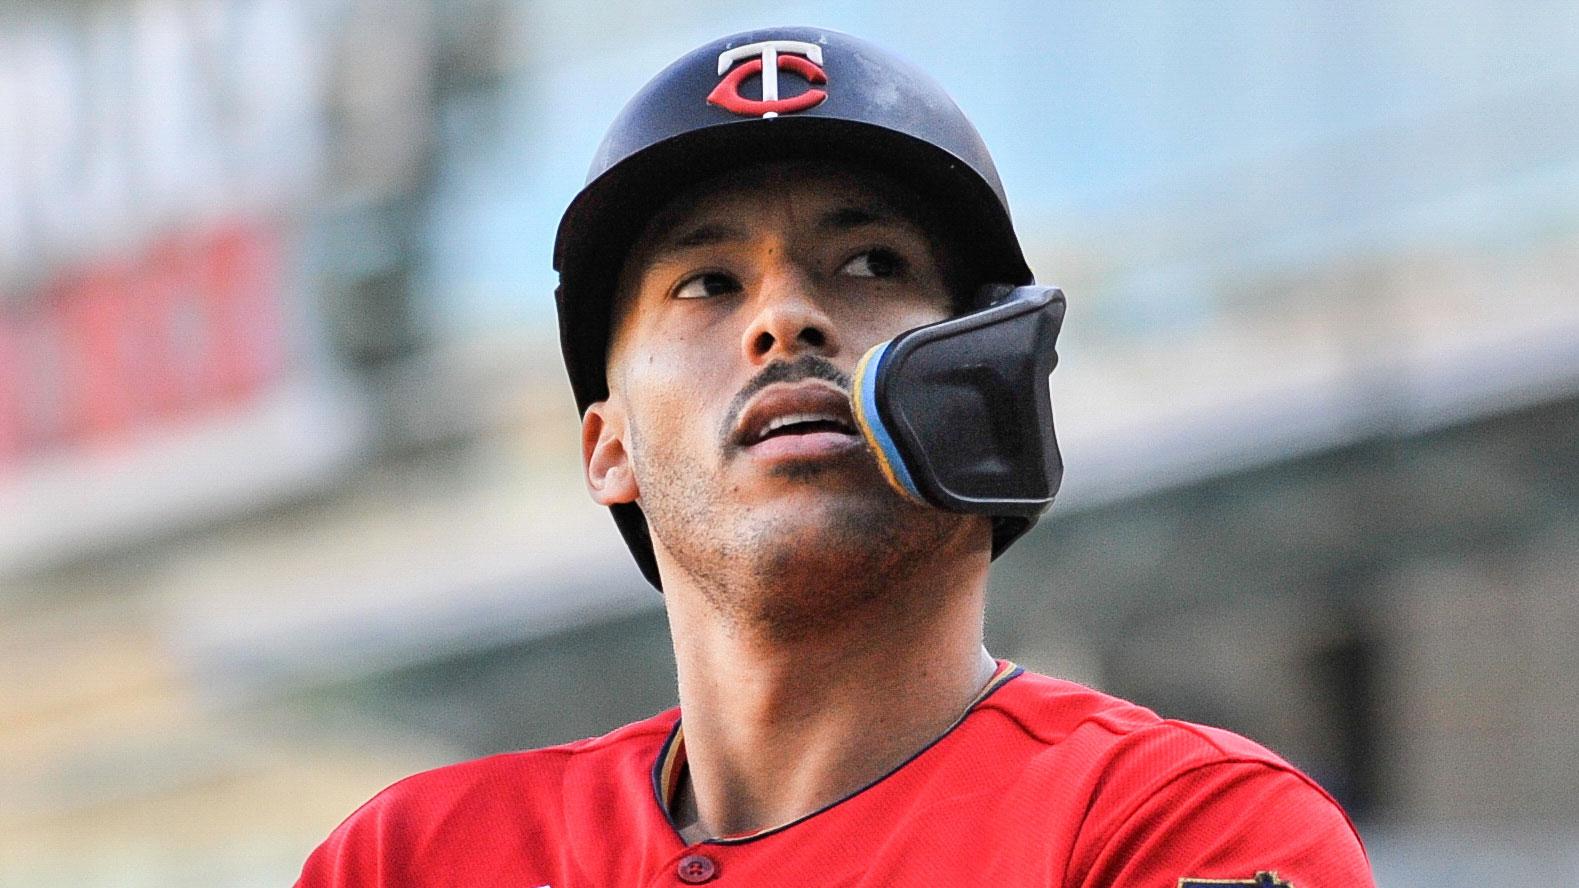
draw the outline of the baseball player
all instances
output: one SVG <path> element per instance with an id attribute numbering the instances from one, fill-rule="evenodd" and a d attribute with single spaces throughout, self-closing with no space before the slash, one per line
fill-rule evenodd
<path id="1" fill-rule="evenodd" d="M 397 782 L 354 813 L 309 857 L 298 885 L 604 888 L 608 886 L 962 886 L 1360 888 L 1373 884 L 1363 848 L 1344 812 L 1320 787 L 1270 751 L 1226 731 L 1163 719 L 1142 707 L 990 657 L 981 644 L 988 565 L 1049 507 L 1061 475 L 1046 385 L 1065 302 L 1058 290 L 1036 285 L 1022 255 L 993 163 L 970 122 L 927 75 L 878 47 L 836 31 L 776 27 L 724 38 L 687 54 L 652 79 L 617 117 L 560 226 L 555 254 L 562 345 L 582 420 L 582 451 L 590 496 L 610 509 L 643 573 L 664 595 L 678 667 L 679 707 L 595 739 L 444 767 Z"/>

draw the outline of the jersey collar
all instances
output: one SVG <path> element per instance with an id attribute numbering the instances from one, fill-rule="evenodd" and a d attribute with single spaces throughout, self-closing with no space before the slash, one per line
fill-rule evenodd
<path id="1" fill-rule="evenodd" d="M 979 704 L 1025 670 L 1010 661 L 999 658 L 995 673 L 957 719 L 936 738 L 891 770 L 865 786 L 821 808 L 786 823 L 749 833 L 706 839 L 708 844 L 734 844 L 750 841 L 784 829 L 815 816 L 865 791 L 895 773 L 944 738 L 962 723 Z M 654 764 L 652 779 L 655 798 L 666 820 L 678 835 L 680 829 L 674 820 L 676 798 L 687 771 L 683 724 L 677 719 Z"/>

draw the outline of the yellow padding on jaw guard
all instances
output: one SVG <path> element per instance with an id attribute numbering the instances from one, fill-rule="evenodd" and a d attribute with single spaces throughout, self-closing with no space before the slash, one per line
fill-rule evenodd
<path id="1" fill-rule="evenodd" d="M 875 389 L 875 375 L 880 368 L 882 356 L 892 340 L 875 345 L 865 353 L 858 363 L 853 376 L 852 399 L 855 420 L 887 481 L 898 492 L 919 504 L 926 505 L 910 478 L 891 436 L 883 426 L 876 406 Z"/>

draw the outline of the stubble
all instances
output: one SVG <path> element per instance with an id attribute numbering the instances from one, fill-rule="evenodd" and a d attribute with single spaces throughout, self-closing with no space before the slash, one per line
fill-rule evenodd
<path id="1" fill-rule="evenodd" d="M 709 606 L 732 631 L 784 642 L 823 632 L 857 615 L 890 608 L 897 620 L 913 605 L 896 593 L 937 557 L 966 545 L 969 518 L 914 503 L 887 486 L 871 453 L 863 448 L 853 460 L 794 463 L 773 472 L 787 487 L 804 486 L 812 506 L 796 510 L 749 506 L 727 483 L 716 467 L 730 463 L 729 444 L 721 442 L 717 453 L 703 454 L 664 436 L 644 434 L 651 426 L 632 415 L 629 432 L 632 455 L 642 491 L 641 504 L 652 534 L 703 592 Z M 764 372 L 735 399 L 738 406 L 767 384 L 804 378 L 826 379 L 848 389 L 848 378 L 823 361 L 779 365 Z"/>

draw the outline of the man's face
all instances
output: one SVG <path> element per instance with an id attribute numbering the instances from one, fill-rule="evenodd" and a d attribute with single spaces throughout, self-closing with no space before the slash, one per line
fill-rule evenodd
<path id="1" fill-rule="evenodd" d="M 661 548 L 692 573 L 724 582 L 732 570 L 750 568 L 762 579 L 810 559 L 828 568 L 863 558 L 870 569 L 903 554 L 905 540 L 918 534 L 927 540 L 961 520 L 912 503 L 890 490 L 850 416 L 849 375 L 868 348 L 905 330 L 949 316 L 952 303 L 937 247 L 906 210 L 907 198 L 874 175 L 802 164 L 778 164 L 738 174 L 673 203 L 651 223 L 624 267 L 609 358 L 610 400 L 593 410 L 598 424 L 619 415 L 621 427 L 605 426 L 628 455 L 635 493 Z"/>

